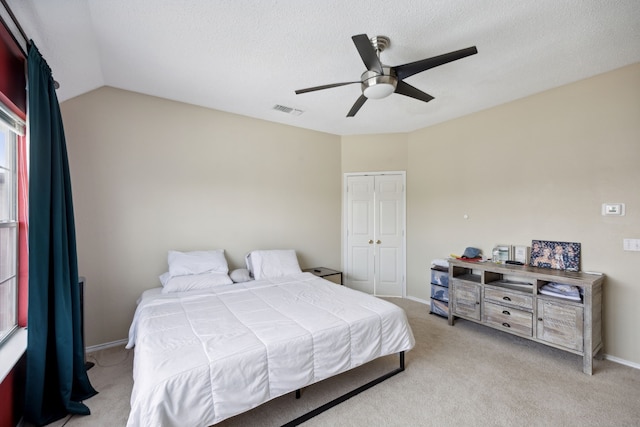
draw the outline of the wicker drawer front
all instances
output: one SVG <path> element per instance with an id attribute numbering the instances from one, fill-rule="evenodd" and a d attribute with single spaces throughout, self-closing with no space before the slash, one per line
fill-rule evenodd
<path id="1" fill-rule="evenodd" d="M 486 324 L 511 332 L 531 337 L 533 329 L 533 317 L 532 313 L 485 301 L 483 316 L 483 320 Z"/>
<path id="2" fill-rule="evenodd" d="M 498 289 L 486 287 L 484 295 L 485 300 L 489 300 L 507 304 L 528 309 L 533 309 L 533 296 L 507 290 Z"/>

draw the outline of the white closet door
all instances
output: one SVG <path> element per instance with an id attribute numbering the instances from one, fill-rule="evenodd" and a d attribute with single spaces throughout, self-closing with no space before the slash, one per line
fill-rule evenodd
<path id="1" fill-rule="evenodd" d="M 403 194 L 404 186 L 400 175 L 384 175 L 375 177 L 375 234 L 374 238 L 375 248 L 374 258 L 376 262 L 375 287 L 375 295 L 388 296 L 402 296 L 404 272 L 403 239 L 403 230 L 404 218 L 403 203 L 404 199 Z"/>
<path id="2" fill-rule="evenodd" d="M 374 243 L 373 239 L 374 233 L 374 182 L 371 176 L 355 176 L 348 178 L 347 216 L 348 220 L 347 229 L 347 256 L 348 262 L 346 270 L 347 283 L 349 287 L 368 293 L 374 294 Z"/>
<path id="3" fill-rule="evenodd" d="M 381 175 L 347 176 L 347 205 L 346 220 L 347 224 L 345 272 L 345 282 L 349 287 L 380 296 L 403 296 L 405 271 L 404 252 L 404 175 L 394 174 L 379 174 Z"/>

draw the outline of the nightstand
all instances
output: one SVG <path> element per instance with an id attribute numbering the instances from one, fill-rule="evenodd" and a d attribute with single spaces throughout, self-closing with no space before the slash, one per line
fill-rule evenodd
<path id="1" fill-rule="evenodd" d="M 340 279 L 339 284 L 342 285 L 343 283 L 343 275 L 341 271 L 339 271 L 323 267 L 315 267 L 311 268 L 304 269 L 301 271 L 311 273 L 319 277 L 326 278 L 332 276 L 339 275 Z"/>

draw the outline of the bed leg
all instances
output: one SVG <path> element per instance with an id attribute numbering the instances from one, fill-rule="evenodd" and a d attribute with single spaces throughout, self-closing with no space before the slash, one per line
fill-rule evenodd
<path id="1" fill-rule="evenodd" d="M 405 353 L 403 351 L 399 353 L 399 366 L 398 368 L 379 377 L 341 396 L 283 425 L 282 427 L 294 427 L 339 404 L 393 376 L 405 370 Z M 300 389 L 296 389 L 296 398 L 300 398 Z"/>

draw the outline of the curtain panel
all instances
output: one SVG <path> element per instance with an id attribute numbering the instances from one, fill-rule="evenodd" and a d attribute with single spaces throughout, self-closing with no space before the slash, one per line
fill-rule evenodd
<path id="1" fill-rule="evenodd" d="M 69 414 L 90 415 L 89 409 L 82 401 L 96 394 L 88 378 L 85 366 L 83 338 L 81 332 L 81 317 L 74 218 L 69 168 L 63 126 L 51 70 L 32 40 L 28 54 L 28 87 L 30 162 L 29 197 L 29 267 L 28 332 L 25 413 L 26 420 L 37 425 L 48 424 Z"/>

